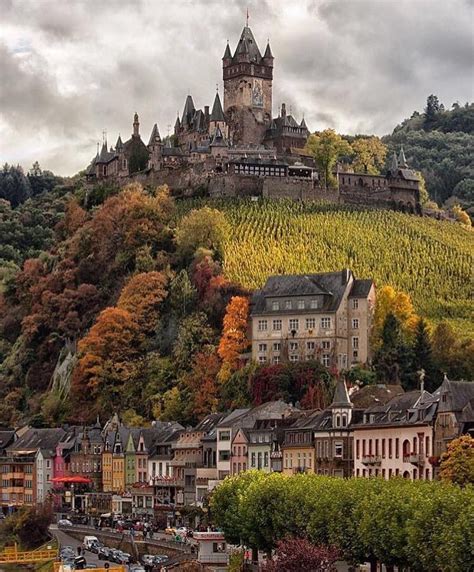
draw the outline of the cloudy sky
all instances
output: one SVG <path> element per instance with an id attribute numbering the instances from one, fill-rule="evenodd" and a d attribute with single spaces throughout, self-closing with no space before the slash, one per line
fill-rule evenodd
<path id="1" fill-rule="evenodd" d="M 162 137 L 174 123 L 178 109 L 181 114 L 187 92 L 192 93 L 196 106 L 212 105 L 217 83 L 222 83 L 221 59 L 228 39 L 233 51 L 244 24 L 248 5 L 250 24 L 262 52 L 269 37 L 275 61 L 273 90 L 275 115 L 282 100 L 299 120 L 303 113 L 311 131 L 331 127 L 343 133 L 388 133 L 415 109 L 422 110 L 427 95 L 435 92 L 446 105 L 473 99 L 473 0 L 0 0 L 0 162 L 21 163 L 27 168 L 34 160 L 60 174 L 73 174 L 86 165 L 95 153 L 96 143 L 106 128 L 109 143 L 115 144 L 118 133 L 128 139 L 135 110 L 140 116 L 142 135 L 147 141 L 153 124 L 157 121 Z"/>

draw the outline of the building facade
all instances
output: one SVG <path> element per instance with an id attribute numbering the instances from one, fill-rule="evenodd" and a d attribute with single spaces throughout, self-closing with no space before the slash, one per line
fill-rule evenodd
<path id="1" fill-rule="evenodd" d="M 371 357 L 369 343 L 375 300 L 375 288 L 372 280 L 357 280 L 349 269 L 338 272 L 321 274 L 273 276 L 269 277 L 262 290 L 255 292 L 252 298 L 251 320 L 252 358 L 258 363 L 278 363 L 288 361 L 294 362 L 309 360 L 317 360 L 327 367 L 336 367 L 341 370 L 349 368 L 353 363 L 367 363 Z"/>

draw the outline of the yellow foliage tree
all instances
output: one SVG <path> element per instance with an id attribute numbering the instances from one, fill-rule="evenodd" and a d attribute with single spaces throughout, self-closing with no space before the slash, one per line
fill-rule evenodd
<path id="1" fill-rule="evenodd" d="M 454 483 L 463 486 L 470 484 L 474 484 L 474 438 L 468 435 L 464 435 L 448 443 L 447 451 L 441 456 L 440 471 L 440 479 L 446 482 Z"/>
<path id="2" fill-rule="evenodd" d="M 387 285 L 378 290 L 373 322 L 372 337 L 372 344 L 374 351 L 380 347 L 383 327 L 388 314 L 393 314 L 398 320 L 404 333 L 409 335 L 413 334 L 420 318 L 416 313 L 410 297 L 406 292 L 396 290 L 391 286 Z"/>
<path id="3" fill-rule="evenodd" d="M 351 145 L 337 133 L 332 129 L 327 129 L 320 133 L 311 134 L 308 139 L 305 149 L 312 154 L 318 167 L 322 182 L 325 187 L 335 187 L 337 183 L 333 175 L 333 171 L 338 160 L 342 156 L 351 152 Z"/>
<path id="4" fill-rule="evenodd" d="M 351 146 L 355 156 L 352 165 L 355 172 L 374 174 L 379 174 L 384 165 L 387 152 L 387 147 L 378 137 L 374 136 L 369 138 L 362 137 L 355 140 Z"/>

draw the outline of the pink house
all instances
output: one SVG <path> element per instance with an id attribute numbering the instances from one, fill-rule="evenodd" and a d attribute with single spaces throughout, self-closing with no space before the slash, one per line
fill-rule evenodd
<path id="1" fill-rule="evenodd" d="M 235 475 L 248 469 L 248 436 L 246 430 L 242 428 L 240 428 L 235 435 L 231 447 L 231 474 Z"/>

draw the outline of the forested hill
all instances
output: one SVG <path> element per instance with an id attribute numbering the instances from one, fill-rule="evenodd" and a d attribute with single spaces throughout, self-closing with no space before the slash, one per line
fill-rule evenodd
<path id="1" fill-rule="evenodd" d="M 430 198 L 440 205 L 458 203 L 469 211 L 472 217 L 474 210 L 474 104 L 468 103 L 461 105 L 454 103 L 451 109 L 447 110 L 435 95 L 428 96 L 426 107 L 422 113 L 415 111 L 410 118 L 404 121 L 394 129 L 393 133 L 383 138 L 389 149 L 389 156 L 403 145 L 409 164 L 424 175 Z"/>

